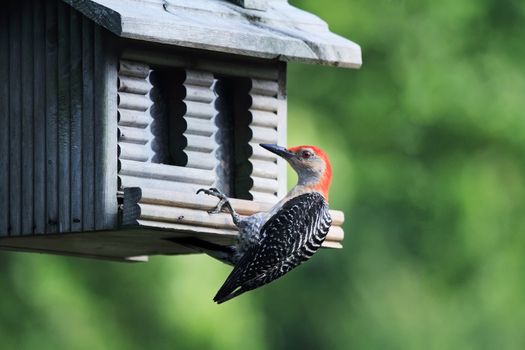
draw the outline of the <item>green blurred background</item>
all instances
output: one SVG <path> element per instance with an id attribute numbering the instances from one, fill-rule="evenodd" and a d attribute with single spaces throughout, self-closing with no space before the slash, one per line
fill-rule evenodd
<path id="1" fill-rule="evenodd" d="M 148 264 L 123 264 L 30 254 L 0 253 L 0 348 L 7 349 L 173 349 L 178 348 L 255 349 L 525 349 L 525 235 L 525 2 L 517 0 L 444 0 L 440 1 L 392 0 L 300 0 L 290 2 L 327 20 L 332 30 L 361 44 L 365 63 L 360 71 L 292 64 L 289 73 L 289 144 L 318 144 L 331 155 L 335 175 L 330 205 L 346 213 L 344 250 L 323 250 L 309 263 L 276 282 L 218 307 L 210 300 L 229 272 L 229 268 L 204 256 L 153 258 Z"/>

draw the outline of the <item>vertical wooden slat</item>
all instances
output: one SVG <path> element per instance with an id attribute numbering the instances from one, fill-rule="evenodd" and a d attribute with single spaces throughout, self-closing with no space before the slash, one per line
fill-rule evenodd
<path id="1" fill-rule="evenodd" d="M 45 19 L 45 12 L 44 3 L 39 0 L 33 0 L 34 12 L 34 25 L 33 29 L 34 51 L 34 84 L 33 88 L 34 100 L 33 108 L 34 134 L 34 214 L 34 233 L 44 233 L 46 224 L 46 195 L 45 191 L 46 177 L 46 164 L 45 160 L 46 138 L 46 118 L 45 89 Z"/>
<path id="2" fill-rule="evenodd" d="M 95 229 L 94 204 L 94 147 L 95 143 L 94 138 L 94 102 L 93 98 L 94 92 L 93 87 L 94 71 L 94 55 L 93 51 L 94 47 L 94 39 L 93 35 L 94 29 L 93 23 L 88 19 L 84 17 L 82 19 L 82 77 L 83 81 L 82 122 L 82 170 L 83 176 L 82 180 L 83 204 L 82 206 L 83 210 L 83 229 L 87 231 Z"/>
<path id="3" fill-rule="evenodd" d="M 9 170 L 9 95 L 9 66 L 9 29 L 8 11 L 0 11 L 0 77 L 2 77 L 0 80 L 0 123 L 3 127 L 0 128 L 0 169 L 2 169 L 2 174 L 0 174 L 0 237 L 8 235 L 9 217 Z"/>
<path id="4" fill-rule="evenodd" d="M 21 22 L 18 3 L 10 2 L 9 17 L 9 71 L 10 93 L 9 97 L 10 135 L 9 155 L 10 159 L 9 175 L 10 181 L 9 187 L 10 193 L 10 225 L 8 229 L 10 235 L 19 235 L 21 230 L 21 180 L 20 176 L 21 164 L 21 99 L 21 44 Z"/>
<path id="5" fill-rule="evenodd" d="M 20 172 L 21 178 L 21 196 L 22 220 L 21 234 L 33 234 L 33 179 L 34 175 L 33 170 L 33 31 L 32 4 L 28 1 L 24 1 L 19 4 L 22 10 L 21 17 L 22 24 L 21 31 L 21 78 L 22 120 L 21 141 L 22 145 L 21 152 L 22 167 Z"/>
<path id="6" fill-rule="evenodd" d="M 117 200 L 116 196 L 117 188 L 117 129 L 117 57 L 115 51 L 115 46 L 109 33 L 100 27 L 96 25 L 94 36 L 94 68 L 95 94 L 94 98 L 95 112 L 95 133 L 96 137 L 95 146 L 95 221 L 96 229 L 106 229 L 115 228 L 117 224 Z"/>
<path id="7" fill-rule="evenodd" d="M 70 188 L 71 184 L 70 177 L 70 125 L 71 121 L 70 108 L 70 42 L 68 5 L 61 2 L 58 3 L 58 188 L 59 228 L 59 232 L 69 232 L 71 227 L 70 212 Z"/>
<path id="8" fill-rule="evenodd" d="M 45 42 L 46 50 L 46 79 L 45 84 L 46 106 L 46 211 L 47 215 L 46 226 L 46 233 L 58 232 L 58 169 L 57 126 L 58 104 L 57 96 L 58 78 L 57 64 L 58 60 L 58 46 L 57 1 L 46 1 L 46 16 L 45 14 L 46 38 Z"/>
<path id="9" fill-rule="evenodd" d="M 71 147 L 70 160 L 71 194 L 71 231 L 82 231 L 82 210 L 83 206 L 82 195 L 82 180 L 83 176 L 82 169 L 82 95 L 83 91 L 82 80 L 82 25 L 81 18 L 78 12 L 70 7 L 70 21 L 69 25 L 70 35 L 70 62 L 71 66 L 70 77 L 70 95 L 71 133 L 70 137 Z"/>
<path id="10" fill-rule="evenodd" d="M 279 105 L 277 113 L 278 121 L 277 132 L 278 130 L 278 144 L 287 147 L 287 97 L 286 86 L 287 78 L 286 74 L 287 70 L 287 66 L 285 62 L 281 62 L 278 69 L 279 73 L 278 84 L 279 82 L 278 96 L 277 96 Z M 278 197 L 281 198 L 285 196 L 287 192 L 287 162 L 279 156 L 277 161 L 278 167 Z"/>

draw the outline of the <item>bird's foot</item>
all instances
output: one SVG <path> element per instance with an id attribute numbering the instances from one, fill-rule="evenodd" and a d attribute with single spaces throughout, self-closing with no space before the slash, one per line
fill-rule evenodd
<path id="1" fill-rule="evenodd" d="M 216 197 L 220 200 L 219 201 L 215 208 L 212 209 L 207 212 L 210 214 L 216 214 L 222 212 L 224 207 L 227 206 L 227 207 L 231 207 L 228 200 L 227 196 L 225 195 L 220 191 L 216 188 L 212 188 L 206 189 L 202 188 L 197 191 L 197 194 L 202 193 L 212 196 Z"/>

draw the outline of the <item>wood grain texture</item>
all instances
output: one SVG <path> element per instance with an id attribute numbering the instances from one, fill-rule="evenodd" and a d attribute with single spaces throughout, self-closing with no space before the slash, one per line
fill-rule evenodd
<path id="1" fill-rule="evenodd" d="M 83 100 L 82 49 L 82 23 L 80 15 L 76 10 L 69 8 L 70 16 L 69 26 L 70 36 L 70 102 L 70 140 L 71 144 L 70 163 L 70 174 L 71 183 L 70 187 L 71 207 L 71 231 L 81 231 L 83 228 L 83 213 L 83 193 L 82 150 L 82 118 L 83 108 L 82 104 Z"/>
<path id="2" fill-rule="evenodd" d="M 116 171 L 116 116 L 116 61 L 115 46 L 107 32 L 100 35 L 100 53 L 95 53 L 94 25 L 90 20 L 82 18 L 76 10 L 58 0 L 46 1 L 29 0 L 21 2 L 10 1 L 1 15 L 0 52 L 0 72 L 3 76 L 0 85 L 0 119 L 3 123 L 0 145 L 0 164 L 6 171 L 0 179 L 0 235 L 24 235 L 60 233 L 95 229 L 95 222 L 100 222 L 103 228 L 115 228 L 117 224 Z M 99 192 L 103 199 L 95 197 L 95 177 L 101 184 Z M 95 167 L 96 144 L 99 144 L 99 165 L 97 174 Z M 99 77 L 95 79 L 95 56 L 99 61 Z M 94 93 L 99 93 L 99 108 L 95 110 Z M 102 209 L 100 218 L 95 218 L 95 205 Z M 98 131 L 94 126 L 98 118 Z M 101 140 L 106 140 L 107 144 L 101 145 Z"/>
<path id="3" fill-rule="evenodd" d="M 70 48 L 71 43 L 70 36 L 69 8 L 66 4 L 58 3 L 58 188 L 59 210 L 59 231 L 63 232 L 67 232 L 71 230 L 71 174 L 70 170 L 71 166 L 71 102 L 70 97 L 71 93 L 70 78 L 71 71 Z"/>
<path id="4" fill-rule="evenodd" d="M 215 177 L 213 172 L 206 170 L 184 167 L 173 166 L 164 164 L 147 163 L 138 161 L 121 159 L 121 163 L 120 174 L 137 177 L 142 177 L 146 179 L 157 179 L 169 181 L 210 186 L 214 183 Z"/>
<path id="5" fill-rule="evenodd" d="M 148 63 L 152 65 L 179 68 L 187 68 L 191 66 L 192 70 L 204 72 L 212 72 L 234 77 L 252 77 L 262 79 L 277 79 L 277 73 L 273 68 L 274 64 L 266 62 L 253 62 L 231 56 L 227 59 L 221 58 L 217 58 L 212 60 L 205 54 L 186 55 L 151 49 L 145 49 L 139 47 L 133 48 L 125 49 L 122 55 L 124 59 Z M 192 83 L 191 78 L 187 83 Z"/>
<path id="6" fill-rule="evenodd" d="M 10 2 L 9 11 L 9 81 L 10 85 L 9 104 L 9 115 L 10 119 L 9 126 L 10 135 L 9 156 L 9 177 L 10 181 L 9 186 L 9 213 L 10 223 L 8 230 L 10 235 L 20 235 L 22 227 L 22 204 L 21 200 L 22 184 L 20 173 L 21 169 L 21 157 L 22 109 L 21 60 L 21 16 L 19 7 L 13 2 Z"/>
<path id="7" fill-rule="evenodd" d="M 141 128 L 130 127 L 124 126 L 119 126 L 119 139 L 121 142 L 125 142 L 139 144 L 144 145 L 149 142 L 151 137 L 150 133 L 146 130 Z"/>
<path id="8" fill-rule="evenodd" d="M 196 193 L 197 190 L 203 187 L 203 184 L 190 183 L 176 182 L 169 180 L 154 178 L 148 178 L 136 176 L 120 175 L 119 174 L 119 178 L 124 189 L 130 187 L 137 187 L 143 190 L 148 189 L 167 190 L 165 191 L 179 192 Z"/>
<path id="9" fill-rule="evenodd" d="M 144 113 L 140 111 L 136 111 L 127 109 L 119 108 L 118 113 L 118 119 L 119 125 L 135 127 L 144 129 L 148 126 L 151 121 L 151 117 Z"/>
<path id="10" fill-rule="evenodd" d="M 358 68 L 361 64 L 361 48 L 351 41 L 330 32 L 327 24 L 316 16 L 311 15 L 292 6 L 285 1 L 239 0 L 251 4 L 247 9 L 228 2 L 209 0 L 191 1 L 167 0 L 161 5 L 152 6 L 147 1 L 106 0 L 102 3 L 88 0 L 65 0 L 87 16 L 115 34 L 127 38 L 210 51 L 222 52 L 271 60 L 294 61 Z M 254 10 L 255 4 L 267 4 L 267 11 Z"/>
<path id="11" fill-rule="evenodd" d="M 4 77 L 0 81 L 0 123 L 3 127 L 0 130 L 0 169 L 3 169 L 3 173 L 0 177 L 0 237 L 8 235 L 9 219 L 9 208 L 10 204 L 9 197 L 9 174 L 10 170 L 9 154 L 9 143 L 10 145 L 9 134 L 10 123 L 9 116 L 10 86 L 10 77 L 9 70 L 10 66 L 9 61 L 10 56 L 9 51 L 9 22 L 8 11 L 0 11 L 0 77 Z"/>
<path id="12" fill-rule="evenodd" d="M 94 25 L 88 18 L 82 18 L 82 92 L 82 152 L 82 218 L 83 230 L 88 231 L 95 229 L 95 184 L 95 138 L 94 121 L 95 117 L 94 94 Z"/>
<path id="13" fill-rule="evenodd" d="M 0 251 L 22 251 L 71 256 L 122 262 L 132 262 L 143 261 L 144 259 L 137 260 L 137 256 L 165 254 L 163 255 L 186 254 L 197 253 L 197 252 L 167 240 L 176 237 L 186 237 L 194 233 L 189 230 L 179 230 L 175 232 L 156 227 L 149 229 L 138 227 L 116 231 L 100 231 L 84 233 L 41 235 L 34 237 L 6 237 L 6 239 L 0 239 Z M 207 235 L 201 233 L 200 237 L 209 239 Z M 230 236 L 223 239 L 231 240 Z"/>
<path id="14" fill-rule="evenodd" d="M 142 227 L 155 227 L 173 230 L 187 229 L 199 234 L 206 233 L 212 236 L 223 235 L 234 236 L 238 233 L 230 215 L 225 213 L 213 214 L 207 214 L 209 210 L 213 209 L 217 203 L 217 199 L 203 194 L 198 195 L 184 192 L 173 192 L 164 188 L 154 188 L 148 187 L 140 189 L 140 197 L 135 191 L 133 198 L 138 207 L 131 207 L 128 201 L 128 207 L 132 208 L 133 213 L 127 213 L 124 208 L 124 214 L 129 222 L 135 222 Z M 344 222 L 343 212 L 331 210 L 332 226 L 326 240 L 325 247 L 341 247 L 341 243 L 344 237 L 344 233 L 341 227 Z M 234 208 L 240 215 L 251 215 L 257 212 L 270 210 L 272 204 L 265 201 L 261 202 L 235 199 L 230 199 Z"/>
<path id="15" fill-rule="evenodd" d="M 45 66 L 46 48 L 45 35 L 46 31 L 45 24 L 45 4 L 41 1 L 37 0 L 33 0 L 32 4 L 34 13 L 33 18 L 33 37 L 34 49 L 33 70 L 34 74 L 33 95 L 33 110 L 32 112 L 34 125 L 33 129 L 34 145 L 34 175 L 33 179 L 34 187 L 34 233 L 39 234 L 44 234 L 47 220 L 46 209 L 46 136 L 46 115 L 45 92 L 46 71 Z"/>
<path id="16" fill-rule="evenodd" d="M 94 97 L 95 113 L 95 120 L 94 127 L 97 140 L 95 144 L 95 215 L 96 219 L 95 226 L 97 230 L 114 228 L 117 224 L 117 213 L 118 209 L 116 196 L 117 190 L 117 154 L 116 156 L 118 134 L 117 113 L 117 96 L 118 62 L 114 38 L 105 30 L 96 25 L 94 35 L 94 69 L 95 93 Z"/>
<path id="17" fill-rule="evenodd" d="M 21 152 L 22 166 L 20 174 L 22 180 L 21 203 L 22 211 L 21 216 L 22 218 L 21 235 L 33 234 L 34 221 L 33 214 L 33 195 L 34 191 L 33 180 L 35 175 L 33 171 L 34 150 L 33 139 L 34 128 L 33 121 L 33 106 L 34 102 L 33 95 L 34 73 L 33 32 L 33 11 L 31 2 L 26 1 L 21 4 L 21 17 L 22 21 L 21 38 L 21 63 L 22 67 L 21 76 L 22 115 L 21 136 L 22 147 Z"/>
<path id="18" fill-rule="evenodd" d="M 230 1 L 239 5 L 247 9 L 252 9 L 261 11 L 265 11 L 267 10 L 269 5 L 269 1 L 267 0 L 230 0 Z"/>
<path id="19" fill-rule="evenodd" d="M 120 172 L 127 170 L 128 160 L 132 162 L 149 162 L 155 155 L 151 145 L 153 137 L 151 130 L 151 126 L 154 121 L 150 108 L 153 103 L 149 96 L 152 85 L 149 81 L 150 67 L 146 64 L 132 61 L 120 60 L 118 64 L 119 68 L 118 75 L 118 97 L 117 101 L 118 115 L 118 141 Z M 124 186 L 121 177 L 119 186 Z"/>
<path id="20" fill-rule="evenodd" d="M 58 124 L 58 69 L 57 65 L 58 61 L 58 32 L 57 3 L 54 1 L 49 1 L 45 3 L 45 20 L 46 32 L 45 45 L 46 53 L 45 58 L 46 78 L 45 82 L 46 116 L 46 145 L 45 147 L 46 153 L 46 233 L 58 232 L 59 228 L 58 197 Z"/>
<path id="21" fill-rule="evenodd" d="M 277 98 L 279 102 L 277 113 L 277 119 L 278 123 L 277 127 L 278 135 L 278 140 L 277 144 L 284 146 L 287 146 L 287 73 L 287 63 L 281 62 L 278 66 L 278 72 L 279 76 L 278 83 L 279 84 Z M 288 165 L 286 161 L 280 157 L 277 159 L 278 171 L 279 185 L 277 193 L 278 197 L 283 197 L 287 192 L 287 169 Z"/>

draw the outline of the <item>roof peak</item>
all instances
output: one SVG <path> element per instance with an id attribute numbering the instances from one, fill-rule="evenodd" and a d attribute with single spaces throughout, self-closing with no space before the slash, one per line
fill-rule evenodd
<path id="1" fill-rule="evenodd" d="M 100 25 L 121 37 L 197 49 L 227 53 L 271 60 L 294 61 L 358 68 L 361 64 L 361 51 L 359 45 L 329 31 L 327 23 L 318 17 L 291 5 L 285 0 L 256 0 L 268 7 L 264 11 L 250 8 L 254 4 L 246 0 L 68 0 L 63 0 Z"/>

